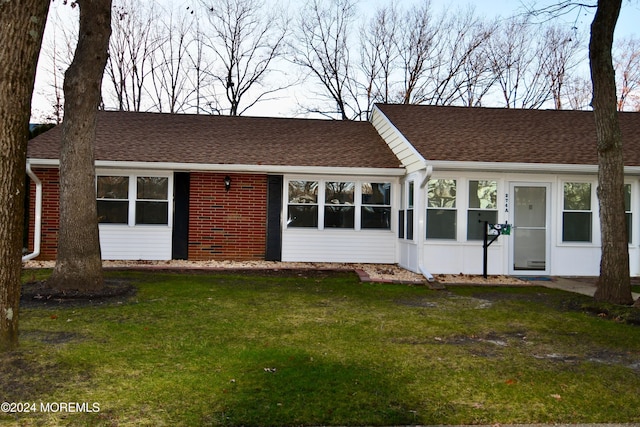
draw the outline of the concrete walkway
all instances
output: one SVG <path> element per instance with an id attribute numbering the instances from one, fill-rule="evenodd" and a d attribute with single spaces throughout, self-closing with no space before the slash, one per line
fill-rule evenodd
<path id="1" fill-rule="evenodd" d="M 553 277 L 552 280 L 539 281 L 533 282 L 533 283 L 550 288 L 558 289 L 590 296 L 594 295 L 596 288 L 594 284 L 585 281 L 562 277 Z M 640 293 L 632 293 L 633 299 L 636 300 L 640 297 Z"/>
<path id="2" fill-rule="evenodd" d="M 454 426 L 436 425 L 426 426 L 428 425 L 420 426 L 414 426 L 417 427 L 640 427 L 640 424 L 636 423 L 612 423 L 596 424 L 592 423 L 580 424 L 567 424 L 561 423 L 559 424 L 503 424 L 481 425 L 464 425 Z"/>

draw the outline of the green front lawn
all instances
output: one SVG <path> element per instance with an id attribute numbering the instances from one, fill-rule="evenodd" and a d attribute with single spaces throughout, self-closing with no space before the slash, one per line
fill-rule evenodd
<path id="1" fill-rule="evenodd" d="M 128 279 L 138 288 L 137 296 L 94 307 L 50 305 L 21 309 L 21 350 L 0 357 L 0 401 L 37 403 L 36 413 L 0 414 L 0 422 L 14 421 L 21 425 L 161 426 L 248 425 L 359 425 L 640 422 L 640 327 L 575 309 L 590 299 L 544 288 L 502 288 L 458 287 L 436 292 L 423 287 L 359 282 L 355 274 L 313 272 L 284 274 L 182 273 L 111 272 L 107 276 Z M 40 404 L 55 402 L 98 404 L 99 412 L 42 411 Z"/>

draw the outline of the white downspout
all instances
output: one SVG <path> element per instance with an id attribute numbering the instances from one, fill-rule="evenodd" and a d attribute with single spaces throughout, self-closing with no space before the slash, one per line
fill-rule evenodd
<path id="1" fill-rule="evenodd" d="M 32 170 L 30 163 L 27 162 L 26 168 L 26 172 L 29 177 L 36 185 L 35 206 L 34 248 L 33 252 L 22 257 L 22 262 L 24 262 L 35 258 L 40 255 L 41 245 L 42 208 L 42 183 Z"/>
<path id="2" fill-rule="evenodd" d="M 419 254 L 418 266 L 420 271 L 429 283 L 436 281 L 432 274 L 428 271 L 424 265 L 424 242 L 422 241 L 424 238 L 424 229 L 420 229 L 420 233 L 422 234 L 419 239 L 419 248 L 418 252 Z M 420 190 L 423 190 L 427 186 L 428 182 L 432 175 L 433 171 L 432 165 L 425 165 L 425 176 L 420 185 Z M 424 197 L 421 197 L 416 200 L 424 201 Z M 421 215 L 425 214 L 421 211 Z M 421 192 L 424 194 L 424 191 Z M 426 202 L 424 205 L 426 206 Z"/>

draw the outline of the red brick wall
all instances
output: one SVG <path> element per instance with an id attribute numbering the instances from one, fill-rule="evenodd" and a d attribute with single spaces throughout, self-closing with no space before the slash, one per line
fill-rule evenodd
<path id="1" fill-rule="evenodd" d="M 41 250 L 40 255 L 35 259 L 40 260 L 55 260 L 57 249 L 57 243 L 59 224 L 59 176 L 58 169 L 50 168 L 35 169 L 34 167 L 33 172 L 42 182 L 43 186 L 43 202 L 42 219 Z M 35 216 L 35 183 L 31 181 L 29 192 L 29 252 L 33 252 L 34 246 Z"/>
<path id="2" fill-rule="evenodd" d="M 266 243 L 267 175 L 211 173 L 193 172 L 190 177 L 189 224 L 189 260 L 264 260 Z M 224 186 L 224 178 L 228 174 L 232 179 L 230 191 L 226 192 Z"/>
<path id="3" fill-rule="evenodd" d="M 264 259 L 266 243 L 267 175 L 235 174 L 228 174 L 232 180 L 230 192 L 225 192 L 224 185 L 225 173 L 204 173 L 196 172 L 191 174 L 190 182 L 189 219 L 189 260 L 241 260 Z M 59 225 L 59 178 L 58 169 L 42 169 L 33 169 L 43 184 L 43 205 L 41 253 L 37 260 L 55 260 Z M 35 184 L 31 183 L 30 189 L 29 218 L 29 251 L 33 251 L 35 212 Z"/>

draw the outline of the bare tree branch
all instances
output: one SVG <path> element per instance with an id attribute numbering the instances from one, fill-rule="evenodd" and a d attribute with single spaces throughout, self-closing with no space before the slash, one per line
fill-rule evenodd
<path id="1" fill-rule="evenodd" d="M 266 95 L 288 87 L 288 84 L 274 87 L 266 83 L 266 77 L 271 73 L 273 62 L 282 56 L 284 52 L 285 40 L 288 34 L 287 22 L 282 20 L 283 15 L 274 10 L 268 12 L 265 3 L 261 0 L 222 0 L 217 2 L 203 1 L 208 7 L 208 16 L 211 27 L 211 34 L 205 33 L 205 43 L 214 52 L 216 63 L 220 64 L 220 70 L 211 72 L 211 76 L 217 81 L 224 91 L 228 105 L 224 109 L 231 115 L 240 115 L 252 106 L 264 99 Z M 251 100 L 248 107 L 241 107 L 241 103 L 247 99 L 260 86 L 263 90 Z"/>

